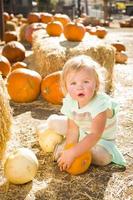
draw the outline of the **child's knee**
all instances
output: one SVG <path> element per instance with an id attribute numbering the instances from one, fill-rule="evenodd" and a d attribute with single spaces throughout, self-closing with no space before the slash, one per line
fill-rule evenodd
<path id="1" fill-rule="evenodd" d="M 99 166 L 105 166 L 109 164 L 109 162 L 110 164 L 112 160 L 112 156 L 107 150 L 100 146 L 97 146 L 93 148 L 92 151 L 92 163 Z"/>
<path id="2" fill-rule="evenodd" d="M 55 130 L 57 132 L 62 135 L 65 135 L 67 130 L 67 118 L 63 116 L 55 115 L 56 114 L 52 115 L 47 119 L 47 122 L 48 128 Z"/>

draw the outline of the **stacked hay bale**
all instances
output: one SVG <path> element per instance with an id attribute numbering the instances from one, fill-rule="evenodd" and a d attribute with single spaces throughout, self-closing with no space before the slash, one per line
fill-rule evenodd
<path id="1" fill-rule="evenodd" d="M 3 157 L 4 153 L 6 149 L 6 145 L 8 140 L 9 140 L 11 134 L 11 130 L 10 130 L 12 122 L 12 118 L 10 104 L 9 106 L 8 96 L 4 80 L 2 78 L 0 74 L 0 161 Z"/>
<path id="2" fill-rule="evenodd" d="M 52 72 L 59 70 L 61 70 L 64 64 L 70 57 L 78 55 L 83 54 L 90 56 L 102 66 L 106 69 L 105 86 L 105 92 L 109 92 L 112 86 L 112 77 L 113 69 L 115 61 L 115 48 L 110 45 L 106 45 L 94 36 L 90 36 L 87 32 L 82 42 L 71 42 L 66 40 L 63 35 L 60 37 L 49 37 L 47 36 L 45 31 L 43 30 L 38 30 L 40 31 L 36 31 L 33 35 L 33 48 L 34 56 L 33 54 L 34 64 L 30 66 L 29 67 L 39 72 L 43 77 Z"/>

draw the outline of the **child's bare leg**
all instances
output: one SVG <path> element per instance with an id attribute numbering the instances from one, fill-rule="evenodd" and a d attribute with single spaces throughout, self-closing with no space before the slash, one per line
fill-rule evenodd
<path id="1" fill-rule="evenodd" d="M 111 164 L 112 159 L 112 155 L 103 147 L 99 145 L 96 145 L 96 146 L 92 148 L 92 164 L 98 165 L 100 166 L 104 166 L 109 164 L 110 162 Z"/>
<path id="2" fill-rule="evenodd" d="M 56 115 L 52 115 L 47 119 L 47 123 L 46 121 L 48 128 L 49 128 L 57 132 L 59 133 L 57 134 L 64 135 L 65 137 L 67 130 L 67 117 L 63 116 Z M 65 143 L 65 139 L 59 144 L 57 144 L 53 153 L 53 160 L 56 161 L 58 160 L 59 156 L 60 156 L 62 151 L 64 150 Z"/>
<path id="3" fill-rule="evenodd" d="M 54 114 L 55 115 L 52 115 L 48 118 L 46 122 L 49 129 L 51 129 L 57 132 L 59 133 L 57 134 L 64 135 L 65 137 L 67 130 L 67 117 L 66 117 L 62 115 L 58 115 Z"/>

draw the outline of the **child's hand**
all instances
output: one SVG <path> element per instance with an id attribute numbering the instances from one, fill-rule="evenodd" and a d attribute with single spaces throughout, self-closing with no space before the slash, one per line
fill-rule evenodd
<path id="1" fill-rule="evenodd" d="M 58 162 L 58 165 L 61 171 L 65 171 L 65 170 L 70 168 L 71 165 L 74 160 L 75 157 L 74 156 L 73 150 L 71 149 L 67 150 L 64 150 L 59 158 L 57 162 Z"/>

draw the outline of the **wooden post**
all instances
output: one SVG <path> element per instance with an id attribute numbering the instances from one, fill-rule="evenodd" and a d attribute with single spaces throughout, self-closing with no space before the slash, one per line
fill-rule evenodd
<path id="1" fill-rule="evenodd" d="M 78 9 L 77 7 L 78 11 L 78 17 L 82 16 L 81 15 L 81 0 L 78 0 Z"/>
<path id="2" fill-rule="evenodd" d="M 86 13 L 88 15 L 89 15 L 88 2 L 88 0 L 85 0 Z"/>
<path id="3" fill-rule="evenodd" d="M 3 0 L 0 0 L 0 40 L 3 41 L 4 37 L 4 20 L 3 13 L 4 11 Z"/>

